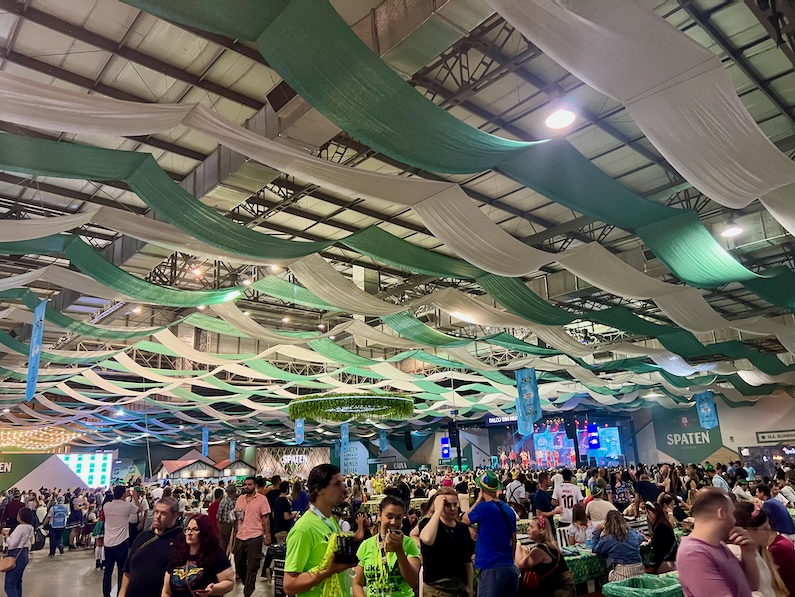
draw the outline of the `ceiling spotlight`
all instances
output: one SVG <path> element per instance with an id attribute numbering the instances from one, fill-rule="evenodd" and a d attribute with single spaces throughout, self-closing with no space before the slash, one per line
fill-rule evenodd
<path id="1" fill-rule="evenodd" d="M 204 311 L 206 308 L 206 306 L 204 305 L 198 305 L 197 308 L 200 311 Z"/>
<path id="2" fill-rule="evenodd" d="M 249 286 L 253 283 L 252 282 L 251 278 L 247 275 L 242 275 L 238 277 L 239 282 L 244 286 Z"/>
<path id="3" fill-rule="evenodd" d="M 317 327 L 321 330 L 324 330 L 326 326 L 322 323 L 319 323 Z"/>
<path id="4" fill-rule="evenodd" d="M 545 124 L 548 128 L 556 130 L 567 128 L 576 120 L 576 114 L 567 103 L 558 103 L 554 109 L 545 120 Z"/>
<path id="5" fill-rule="evenodd" d="M 125 412 L 121 409 L 117 409 L 115 413 L 118 416 L 125 416 Z"/>
<path id="6" fill-rule="evenodd" d="M 330 341 L 331 340 L 333 340 L 336 338 L 334 337 L 336 336 L 333 335 L 329 336 Z"/>
<path id="7" fill-rule="evenodd" d="M 249 311 L 244 311 L 241 313 L 245 316 L 249 316 Z"/>
<path id="8" fill-rule="evenodd" d="M 136 306 L 136 307 L 132 309 L 132 312 L 136 314 L 140 314 L 142 312 L 142 308 L 140 306 Z"/>
<path id="9" fill-rule="evenodd" d="M 271 272 L 275 272 L 274 273 L 281 271 L 281 267 L 278 265 L 271 265 L 270 268 Z"/>
<path id="10" fill-rule="evenodd" d="M 732 238 L 738 236 L 744 232 L 744 228 L 732 220 L 727 221 L 720 233 L 722 237 L 727 238 Z"/>
<path id="11" fill-rule="evenodd" d="M 10 409 L 8 408 L 4 408 L 2 412 L 5 413 L 9 413 L 10 411 Z"/>
<path id="12" fill-rule="evenodd" d="M 198 277 L 202 276 L 203 272 L 202 268 L 196 267 L 191 270 L 193 275 L 197 277 Z"/>
<path id="13" fill-rule="evenodd" d="M 288 317 L 283 317 L 281 321 L 284 323 L 288 323 L 290 322 L 290 318 Z"/>

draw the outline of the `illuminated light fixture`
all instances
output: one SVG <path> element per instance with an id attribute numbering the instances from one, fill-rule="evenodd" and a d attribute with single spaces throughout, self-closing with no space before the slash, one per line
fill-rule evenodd
<path id="1" fill-rule="evenodd" d="M 333 340 L 336 338 L 334 337 L 336 336 L 333 335 L 329 336 L 330 341 L 331 340 Z"/>
<path id="2" fill-rule="evenodd" d="M 251 285 L 252 283 L 252 279 L 247 275 L 240 275 L 238 279 L 241 284 L 246 287 Z"/>
<path id="3" fill-rule="evenodd" d="M 204 311 L 206 308 L 206 306 L 204 305 L 198 305 L 197 308 L 200 311 Z"/>
<path id="4" fill-rule="evenodd" d="M 249 316 L 249 311 L 244 311 L 241 313 L 245 316 Z"/>
<path id="5" fill-rule="evenodd" d="M 115 413 L 118 416 L 125 416 L 125 412 L 121 409 L 117 409 Z"/>
<path id="6" fill-rule="evenodd" d="M 732 220 L 727 221 L 720 233 L 722 237 L 727 238 L 732 238 L 738 236 L 744 232 L 744 228 Z"/>
<path id="7" fill-rule="evenodd" d="M 193 275 L 197 277 L 198 277 L 202 276 L 203 272 L 202 268 L 196 267 L 191 270 Z"/>
<path id="8" fill-rule="evenodd" d="M 323 323 L 319 323 L 317 327 L 321 330 L 324 330 L 326 326 Z"/>
<path id="9" fill-rule="evenodd" d="M 281 271 L 281 267 L 278 265 L 272 265 L 270 266 L 269 266 L 271 271 L 275 273 Z"/>
<path id="10" fill-rule="evenodd" d="M 2 412 L 5 413 L 9 413 L 10 411 L 10 409 L 8 408 L 4 408 Z"/>
<path id="11" fill-rule="evenodd" d="M 549 129 L 558 130 L 566 128 L 573 124 L 576 118 L 576 114 L 572 109 L 571 105 L 566 102 L 556 102 L 553 106 L 553 111 L 549 114 L 545 120 L 545 124 Z"/>
<path id="12" fill-rule="evenodd" d="M 449 313 L 450 316 L 457 319 L 465 322 L 475 324 L 476 322 L 472 318 L 472 317 L 458 311 L 454 311 Z"/>
<path id="13" fill-rule="evenodd" d="M 283 317 L 281 321 L 284 323 L 288 323 L 290 322 L 290 318 L 288 317 Z"/>
<path id="14" fill-rule="evenodd" d="M 136 306 L 136 307 L 132 309 L 132 312 L 136 314 L 140 314 L 142 312 L 142 308 L 140 306 Z"/>

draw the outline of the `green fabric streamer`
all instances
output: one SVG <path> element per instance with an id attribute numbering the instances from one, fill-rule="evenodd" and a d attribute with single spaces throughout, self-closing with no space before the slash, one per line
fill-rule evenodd
<path id="1" fill-rule="evenodd" d="M 387 325 L 397 332 L 401 336 L 417 343 L 432 346 L 440 346 L 455 347 L 464 346 L 472 342 L 472 339 L 466 338 L 452 338 L 441 332 L 426 325 L 408 311 L 403 311 L 398 313 L 382 317 L 381 320 Z"/>
<path id="2" fill-rule="evenodd" d="M 641 198 L 609 177 L 564 139 L 532 143 L 510 141 L 476 130 L 417 93 L 359 39 L 327 1 L 299 0 L 271 4 L 264 13 L 245 1 L 202 3 L 199 11 L 194 2 L 154 0 L 125 0 L 130 4 L 162 17 L 252 42 L 273 67 L 301 96 L 333 122 L 374 149 L 410 165 L 425 170 L 457 174 L 478 172 L 496 167 L 507 176 L 573 210 L 609 224 L 636 231 L 658 257 L 682 280 L 698 287 L 713 287 L 730 282 L 741 282 L 772 304 L 795 311 L 795 273 L 789 270 L 762 274 L 761 279 L 741 265 L 712 238 L 693 212 L 685 212 Z"/>
<path id="3" fill-rule="evenodd" d="M 524 318 L 532 322 L 550 326 L 563 325 L 573 322 L 579 317 L 549 303 L 533 292 L 521 279 L 509 278 L 489 274 L 476 279 L 480 286 L 511 313 Z"/>

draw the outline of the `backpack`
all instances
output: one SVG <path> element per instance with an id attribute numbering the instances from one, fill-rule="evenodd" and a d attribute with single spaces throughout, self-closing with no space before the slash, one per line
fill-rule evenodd
<path id="1" fill-rule="evenodd" d="M 54 510 L 52 519 L 50 525 L 54 528 L 58 529 L 62 529 L 66 527 L 67 521 L 68 510 L 66 506 L 61 504 L 54 506 Z"/>
<path id="2" fill-rule="evenodd" d="M 31 547 L 31 551 L 37 551 L 42 549 L 45 545 L 46 537 L 39 528 L 34 528 L 34 539 L 33 544 Z"/>

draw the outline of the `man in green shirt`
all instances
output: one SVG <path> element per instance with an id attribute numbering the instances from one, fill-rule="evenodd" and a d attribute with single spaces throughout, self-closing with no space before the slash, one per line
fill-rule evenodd
<path id="1" fill-rule="evenodd" d="M 309 572 L 320 565 L 327 551 L 329 538 L 332 533 L 340 533 L 340 527 L 332 515 L 332 509 L 346 502 L 347 491 L 343 478 L 338 468 L 330 464 L 321 464 L 312 469 L 307 482 L 310 504 L 309 511 L 299 518 L 287 536 L 287 551 L 285 565 L 284 589 L 287 594 L 299 597 L 320 597 L 322 593 L 322 584 L 334 575 L 356 566 L 356 562 L 342 564 L 332 560 L 326 568 L 315 572 Z"/>

